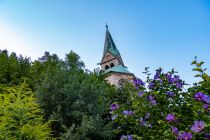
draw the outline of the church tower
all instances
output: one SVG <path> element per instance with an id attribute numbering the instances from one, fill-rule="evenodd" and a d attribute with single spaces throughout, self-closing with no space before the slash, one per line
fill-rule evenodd
<path id="1" fill-rule="evenodd" d="M 107 73 L 111 74 L 107 77 L 107 79 L 109 82 L 109 83 L 118 87 L 119 87 L 120 83 L 122 80 L 126 80 L 131 82 L 134 78 L 135 77 L 133 73 L 130 73 L 127 69 L 127 68 L 124 64 L 121 56 L 120 53 L 115 44 L 108 29 L 108 27 L 106 24 L 106 31 L 105 38 L 104 49 L 102 59 L 100 63 L 101 67 L 101 70 L 105 73 Z"/>

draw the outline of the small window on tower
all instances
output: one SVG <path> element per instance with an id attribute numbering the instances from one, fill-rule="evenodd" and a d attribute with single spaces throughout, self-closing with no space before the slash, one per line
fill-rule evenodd
<path id="1" fill-rule="evenodd" d="M 114 63 L 112 63 L 111 62 L 110 67 L 114 67 Z"/>
<path id="2" fill-rule="evenodd" d="M 105 70 L 109 69 L 109 66 L 107 64 L 105 67 Z"/>

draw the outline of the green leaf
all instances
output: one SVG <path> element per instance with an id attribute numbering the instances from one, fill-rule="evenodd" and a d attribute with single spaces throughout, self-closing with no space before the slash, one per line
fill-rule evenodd
<path id="1" fill-rule="evenodd" d="M 196 64 L 197 67 L 201 67 L 204 63 L 202 60 L 201 62 Z"/>
<path id="2" fill-rule="evenodd" d="M 200 68 L 194 68 L 193 71 L 203 72 L 204 71 Z"/>
<path id="3" fill-rule="evenodd" d="M 190 64 L 193 65 L 197 63 L 197 61 L 195 60 Z"/>
<path id="4" fill-rule="evenodd" d="M 197 74 L 193 77 L 201 77 L 201 75 L 199 74 Z"/>

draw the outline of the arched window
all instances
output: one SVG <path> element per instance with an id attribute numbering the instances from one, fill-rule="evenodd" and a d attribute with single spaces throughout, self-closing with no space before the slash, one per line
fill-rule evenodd
<path id="1" fill-rule="evenodd" d="M 112 63 L 111 62 L 110 67 L 114 67 L 114 63 Z"/>
<path id="2" fill-rule="evenodd" d="M 107 64 L 105 67 L 105 70 L 109 69 L 109 66 Z"/>

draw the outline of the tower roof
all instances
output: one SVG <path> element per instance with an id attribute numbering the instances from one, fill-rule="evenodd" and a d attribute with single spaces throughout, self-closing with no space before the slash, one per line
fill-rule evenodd
<path id="1" fill-rule="evenodd" d="M 115 66 L 109 69 L 105 70 L 105 73 L 114 72 L 126 74 L 129 74 L 134 75 L 128 71 L 127 68 L 121 65 L 116 65 L 118 66 Z"/>
<path id="2" fill-rule="evenodd" d="M 103 59 L 107 52 L 108 52 L 114 56 L 115 57 L 119 58 L 121 61 L 123 65 L 123 61 L 122 61 L 120 53 L 115 44 L 109 31 L 107 23 L 106 25 L 106 32 L 105 39 L 104 48 L 102 60 L 103 60 Z"/>

